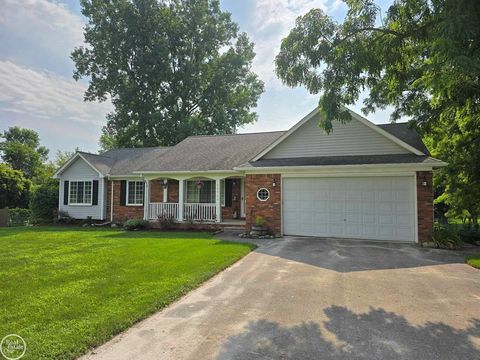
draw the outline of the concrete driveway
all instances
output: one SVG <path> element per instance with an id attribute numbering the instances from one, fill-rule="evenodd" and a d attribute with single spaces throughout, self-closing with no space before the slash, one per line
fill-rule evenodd
<path id="1" fill-rule="evenodd" d="M 286 237 L 282 239 L 259 241 L 260 247 L 240 261 L 166 309 L 141 322 L 85 357 L 85 359 L 119 360 L 124 359 L 226 359 L 319 359 L 328 360 L 447 359 L 480 360 L 480 272 L 464 264 L 464 254 L 447 251 L 422 249 L 411 245 L 361 241 Z"/>

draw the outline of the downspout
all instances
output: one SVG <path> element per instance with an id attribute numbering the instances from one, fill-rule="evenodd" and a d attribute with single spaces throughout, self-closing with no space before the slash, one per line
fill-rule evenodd
<path id="1" fill-rule="evenodd" d="M 114 180 L 111 180 L 111 192 L 110 209 L 110 221 L 113 222 L 113 206 L 114 200 L 113 202 L 114 196 L 113 191 L 114 193 Z"/>

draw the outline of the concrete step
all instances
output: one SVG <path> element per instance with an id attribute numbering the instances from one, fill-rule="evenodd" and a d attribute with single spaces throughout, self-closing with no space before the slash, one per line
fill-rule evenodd
<path id="1" fill-rule="evenodd" d="M 245 230 L 245 226 L 243 225 L 227 225 L 229 226 L 224 226 L 223 229 L 225 231 L 243 231 Z"/>

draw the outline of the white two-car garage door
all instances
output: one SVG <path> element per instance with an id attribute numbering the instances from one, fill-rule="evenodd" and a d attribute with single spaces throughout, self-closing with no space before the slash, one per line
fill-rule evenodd
<path id="1" fill-rule="evenodd" d="M 387 240 L 415 241 L 415 207 L 414 176 L 406 177 L 360 177 L 284 178 L 282 194 L 283 202 L 283 231 L 285 235 L 355 238 Z"/>

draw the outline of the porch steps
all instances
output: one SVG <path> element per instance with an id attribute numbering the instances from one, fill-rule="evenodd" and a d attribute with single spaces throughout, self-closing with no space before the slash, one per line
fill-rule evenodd
<path id="1" fill-rule="evenodd" d="M 231 232 L 244 231 L 245 229 L 245 225 L 227 225 L 223 227 L 223 231 L 226 232 Z"/>

